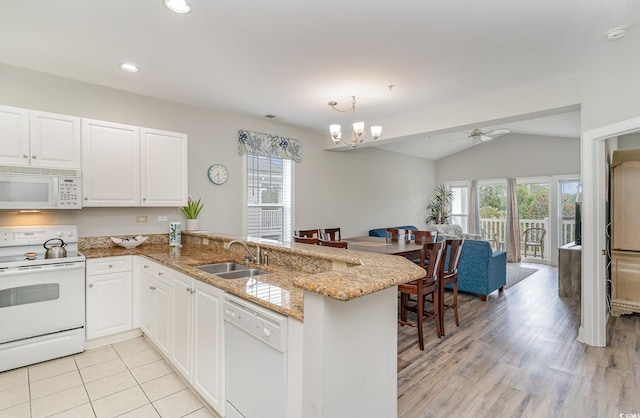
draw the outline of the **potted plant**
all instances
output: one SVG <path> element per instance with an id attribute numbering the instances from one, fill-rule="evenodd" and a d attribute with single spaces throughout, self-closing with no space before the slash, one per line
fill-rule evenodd
<path id="1" fill-rule="evenodd" d="M 451 213 L 450 209 L 453 198 L 453 191 L 449 189 L 443 184 L 436 186 L 434 197 L 427 207 L 428 215 L 425 221 L 428 224 L 449 224 Z"/>
<path id="2" fill-rule="evenodd" d="M 203 208 L 203 205 L 200 198 L 196 201 L 189 196 L 187 205 L 180 209 L 187 220 L 186 231 L 193 231 L 200 229 L 199 221 L 197 218 L 199 214 Z"/>

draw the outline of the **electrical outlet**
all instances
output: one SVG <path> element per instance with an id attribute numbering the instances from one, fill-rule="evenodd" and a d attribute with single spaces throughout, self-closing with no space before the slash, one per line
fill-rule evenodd
<path id="1" fill-rule="evenodd" d="M 209 245 L 209 239 L 207 238 L 203 238 L 203 245 Z"/>
<path id="2" fill-rule="evenodd" d="M 168 217 L 166 216 L 158 216 L 157 220 L 160 222 L 164 222 L 168 221 Z"/>
<path id="3" fill-rule="evenodd" d="M 147 216 L 136 216 L 136 222 L 139 223 L 146 223 L 148 220 Z"/>

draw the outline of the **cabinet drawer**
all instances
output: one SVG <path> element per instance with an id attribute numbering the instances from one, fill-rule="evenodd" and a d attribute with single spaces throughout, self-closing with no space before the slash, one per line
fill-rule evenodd
<path id="1" fill-rule="evenodd" d="M 119 256 L 117 257 L 110 257 L 95 259 L 88 259 L 86 265 L 87 275 L 95 275 L 131 271 L 132 269 L 132 256 Z"/>
<path id="2" fill-rule="evenodd" d="M 140 268 L 142 272 L 148 274 L 152 277 L 170 286 L 170 270 L 167 268 L 157 263 L 150 261 L 146 259 L 142 259 L 140 264 Z"/>

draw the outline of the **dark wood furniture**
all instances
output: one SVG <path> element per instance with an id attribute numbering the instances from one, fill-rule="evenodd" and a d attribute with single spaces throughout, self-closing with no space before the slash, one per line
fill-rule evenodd
<path id="1" fill-rule="evenodd" d="M 326 240 L 320 239 L 317 243 L 322 246 L 327 246 L 347 249 L 348 247 L 348 242 L 344 241 L 340 241 Z"/>
<path id="2" fill-rule="evenodd" d="M 446 310 L 450 309 L 454 311 L 455 323 L 459 328 L 458 301 L 458 271 L 464 239 L 447 239 L 443 241 L 443 260 L 448 254 L 448 263 L 443 262 L 441 267 L 439 291 L 439 296 L 440 307 L 441 335 L 445 336 L 444 317 Z M 452 285 L 453 295 L 451 304 L 445 304 L 445 286 Z"/>
<path id="3" fill-rule="evenodd" d="M 313 245 L 318 244 L 319 240 L 317 237 L 307 237 L 295 236 L 294 234 L 293 238 L 294 242 L 298 243 L 315 244 Z"/>
<path id="4" fill-rule="evenodd" d="M 318 238 L 319 240 L 320 236 L 319 229 L 313 229 L 309 230 L 294 230 L 294 236 L 306 238 Z"/>
<path id="5" fill-rule="evenodd" d="M 419 258 L 422 250 L 422 244 L 417 244 L 413 241 L 407 241 L 403 240 L 386 242 L 388 241 L 382 237 L 360 236 L 358 237 L 348 238 L 341 240 L 349 243 L 349 249 L 354 250 L 379 253 L 382 254 L 396 255 L 403 256 L 411 260 Z"/>
<path id="6" fill-rule="evenodd" d="M 400 302 L 399 325 L 417 326 L 418 330 L 419 346 L 420 350 L 424 350 L 424 336 L 423 325 L 425 317 L 429 319 L 434 319 L 438 336 L 441 336 L 441 322 L 439 308 L 441 306 L 439 302 L 439 283 L 438 276 L 442 269 L 441 265 L 444 261 L 442 242 L 424 243 L 420 258 L 420 266 L 425 268 L 425 277 L 409 283 L 399 285 L 398 289 L 400 293 Z M 425 297 L 431 295 L 433 299 L 433 311 L 424 311 Z M 417 319 L 416 324 L 407 321 L 407 311 L 412 311 L 416 313 Z M 415 305 L 410 305 L 409 295 L 416 295 Z M 424 265 L 426 257 L 429 261 L 426 267 Z"/>
<path id="7" fill-rule="evenodd" d="M 405 241 L 410 241 L 410 233 L 409 235 L 410 230 L 404 229 L 390 228 L 386 228 L 385 237 L 387 242 L 398 241 L 404 240 Z"/>
<path id="8" fill-rule="evenodd" d="M 324 229 L 320 229 L 320 239 L 328 241 L 341 241 L 341 228 L 322 228 Z"/>
<path id="9" fill-rule="evenodd" d="M 409 231 L 411 236 L 413 236 L 413 240 L 418 244 L 422 244 L 428 242 L 433 242 L 437 241 L 437 231 L 412 230 L 413 231 Z"/>

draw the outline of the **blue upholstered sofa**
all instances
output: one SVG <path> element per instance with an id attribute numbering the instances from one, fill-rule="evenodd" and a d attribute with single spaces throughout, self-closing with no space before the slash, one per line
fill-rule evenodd
<path id="1" fill-rule="evenodd" d="M 385 236 L 386 228 L 375 228 L 377 229 L 373 229 L 369 230 L 369 236 L 377 237 L 381 237 L 384 238 Z M 397 226 L 395 227 L 391 227 L 389 228 L 404 229 L 417 230 L 418 228 L 414 226 Z"/>
<path id="2" fill-rule="evenodd" d="M 501 289 L 506 285 L 506 251 L 492 251 L 490 242 L 481 240 L 465 239 L 460 260 L 458 279 L 458 287 L 459 291 L 467 292 L 480 295 L 481 299 L 484 301 L 488 295 L 496 290 Z"/>

